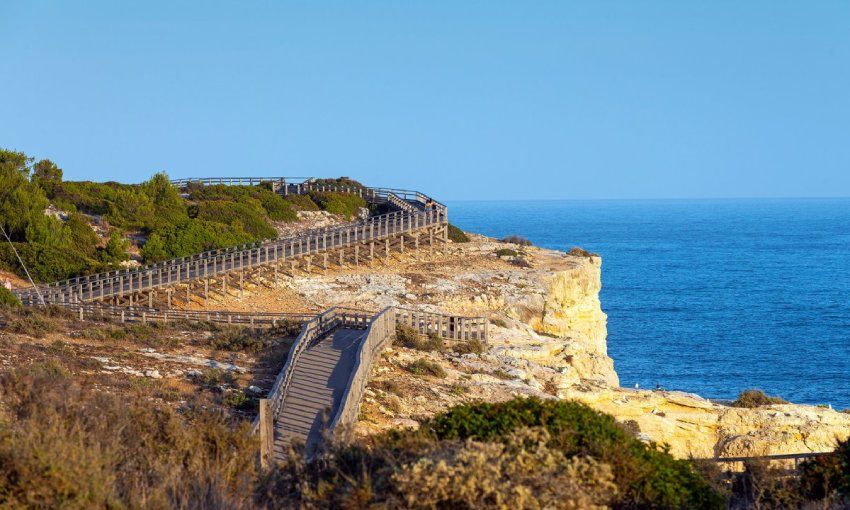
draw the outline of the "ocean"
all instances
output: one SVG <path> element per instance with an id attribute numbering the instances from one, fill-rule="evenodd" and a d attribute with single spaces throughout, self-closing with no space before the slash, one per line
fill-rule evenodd
<path id="1" fill-rule="evenodd" d="M 743 388 L 758 388 L 797 403 L 828 404 L 837 409 L 850 408 L 850 199 L 733 199 L 715 200 L 461 201 L 448 203 L 450 221 L 466 230 L 497 237 L 519 233 L 538 246 L 565 251 L 576 245 L 603 256 L 602 308 L 608 315 L 608 348 L 623 386 L 681 390 L 716 399 L 734 399 Z"/>

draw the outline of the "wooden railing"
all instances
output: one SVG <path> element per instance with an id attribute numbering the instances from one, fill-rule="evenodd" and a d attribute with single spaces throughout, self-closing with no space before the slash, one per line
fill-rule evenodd
<path id="1" fill-rule="evenodd" d="M 382 311 L 373 318 L 357 349 L 354 367 L 344 392 L 342 401 L 328 429 L 331 436 L 341 427 L 353 426 L 357 419 L 362 398 L 366 388 L 373 365 L 383 349 L 390 343 L 395 331 L 396 318 L 394 309 L 390 307 Z"/>
<path id="2" fill-rule="evenodd" d="M 466 341 L 475 340 L 486 341 L 488 337 L 488 319 L 484 317 L 462 317 L 408 308 L 396 307 L 395 312 L 395 319 L 398 324 L 408 325 L 422 335 L 435 334 L 442 338 L 451 340 Z"/>
<path id="3" fill-rule="evenodd" d="M 416 231 L 427 227 L 444 224 L 447 218 L 439 210 L 433 209 L 417 213 L 398 211 L 372 217 L 366 220 L 335 227 L 313 230 L 296 235 L 229 249 L 213 250 L 192 256 L 140 267 L 74 278 L 40 287 L 39 290 L 46 301 L 56 304 L 61 304 L 126 295 L 136 292 L 169 287 L 180 283 L 273 264 L 295 258 L 300 258 L 338 248 L 345 248 L 366 242 L 382 240 L 392 236 Z M 15 292 L 26 305 L 38 304 L 38 293 L 32 289 L 24 289 Z"/>
<path id="4" fill-rule="evenodd" d="M 270 409 L 270 415 L 271 419 L 277 419 L 284 400 L 289 390 L 289 384 L 296 364 L 303 353 L 311 344 L 336 328 L 343 327 L 363 329 L 367 328 L 372 319 L 372 313 L 348 308 L 334 307 L 316 316 L 304 325 L 301 332 L 291 347 L 285 363 L 274 383 L 267 397 Z"/>
<path id="5" fill-rule="evenodd" d="M 454 316 L 399 307 L 389 307 L 376 314 L 361 310 L 342 308 L 331 308 L 305 324 L 300 335 L 292 346 L 286 362 L 279 374 L 266 400 L 261 403 L 262 410 L 254 422 L 254 430 L 261 435 L 261 458 L 269 459 L 273 441 L 272 423 L 279 419 L 283 403 L 288 393 L 293 371 L 299 359 L 311 344 L 338 327 L 367 329 L 355 352 L 356 359 L 340 404 L 333 416 L 328 431 L 332 434 L 356 422 L 360 405 L 373 366 L 382 351 L 392 341 L 398 324 L 418 324 L 421 335 L 430 333 L 452 340 L 474 340 L 487 341 L 487 320 L 483 317 L 470 317 Z"/>
<path id="6" fill-rule="evenodd" d="M 271 176 L 269 177 L 218 177 L 186 178 L 171 180 L 172 184 L 180 188 L 186 188 L 192 185 L 214 186 L 219 185 L 259 185 L 265 183 L 271 184 L 272 190 L 282 195 L 303 194 L 311 192 L 335 192 L 357 194 L 371 203 L 385 203 L 389 201 L 391 194 L 406 201 L 412 201 L 421 204 L 432 204 L 436 207 L 445 210 L 445 205 L 424 194 L 417 191 L 392 188 L 356 186 L 351 186 L 318 182 L 314 177 L 295 177 Z"/>
<path id="7" fill-rule="evenodd" d="M 712 462 L 728 466 L 727 471 L 743 471 L 743 464 L 755 462 L 793 464 L 793 471 L 797 471 L 800 463 L 806 461 L 821 457 L 834 455 L 834 452 L 804 452 L 806 453 L 784 454 L 780 454 L 746 457 L 724 457 L 699 459 L 704 462 Z"/>
<path id="8" fill-rule="evenodd" d="M 315 318 L 317 314 L 305 313 L 259 312 L 252 312 L 217 310 L 191 310 L 163 309 L 139 307 L 123 307 L 105 306 L 83 303 L 68 303 L 65 308 L 70 309 L 79 320 L 92 319 L 107 319 L 116 320 L 122 323 L 132 322 L 145 323 L 152 321 L 167 323 L 177 321 L 220 323 L 224 324 L 245 325 L 257 327 L 275 327 L 288 323 L 305 323 Z"/>

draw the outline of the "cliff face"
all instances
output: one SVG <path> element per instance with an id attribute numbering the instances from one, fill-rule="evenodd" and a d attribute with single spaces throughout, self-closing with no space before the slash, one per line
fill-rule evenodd
<path id="1" fill-rule="evenodd" d="M 432 255 L 422 250 L 377 263 L 371 268 L 364 265 L 308 274 L 299 271 L 276 282 L 259 278 L 241 301 L 230 295 L 216 304 L 223 309 L 282 311 L 320 310 L 337 304 L 377 310 L 395 304 L 490 318 L 490 347 L 483 354 L 428 353 L 397 347 L 390 349 L 371 377 L 359 430 L 364 433 L 401 424 L 415 426 L 418 420 L 459 403 L 473 400 L 500 401 L 520 395 L 579 400 L 640 431 L 641 438 L 669 445 L 674 456 L 687 457 L 737 456 L 831 450 L 837 440 L 850 436 L 850 415 L 810 406 L 787 405 L 756 409 L 734 409 L 686 393 L 622 389 L 606 346 L 606 317 L 600 306 L 601 258 L 576 256 L 537 248 L 520 248 L 473 234 L 471 243 L 443 245 Z M 423 356 L 443 366 L 448 376 L 442 379 L 412 374 L 404 367 Z M 507 247 L 523 251 L 523 263 L 496 256 L 496 251 Z M 392 393 L 381 388 L 396 387 Z"/>

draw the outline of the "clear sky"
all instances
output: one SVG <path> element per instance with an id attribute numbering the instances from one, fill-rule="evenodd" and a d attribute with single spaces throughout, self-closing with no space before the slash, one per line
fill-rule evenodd
<path id="1" fill-rule="evenodd" d="M 173 176 L 284 175 L 351 176 L 372 185 L 418 188 L 445 199 L 499 199 L 850 196 L 850 1 L 607 1 L 251 2 L 152 2 L 7 0 L 0 2 L 0 146 L 55 160 L 71 179 L 138 181 L 161 169 Z"/>

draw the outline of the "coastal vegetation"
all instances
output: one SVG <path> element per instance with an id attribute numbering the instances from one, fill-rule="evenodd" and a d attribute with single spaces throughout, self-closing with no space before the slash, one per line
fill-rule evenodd
<path id="1" fill-rule="evenodd" d="M 193 375 L 191 381 L 211 397 L 175 397 L 151 379 L 130 377 L 125 390 L 103 391 L 102 382 L 91 373 L 93 359 L 75 354 L 67 343 L 57 340 L 45 344 L 45 356 L 33 363 L 0 372 L 0 494 L 6 507 L 93 507 L 320 508 L 331 507 L 504 508 L 725 508 L 799 508 L 816 501 L 823 508 L 838 507 L 850 491 L 850 445 L 841 443 L 835 455 L 819 457 L 803 464 L 798 475 L 754 462 L 732 478 L 698 463 L 674 459 L 662 447 L 637 440 L 633 429 L 581 403 L 520 397 L 503 403 L 467 402 L 423 421 L 418 430 L 395 429 L 366 438 L 347 438 L 329 445 L 325 454 L 308 459 L 293 450 L 285 462 L 262 469 L 257 464 L 258 443 L 237 412 L 255 412 L 256 400 L 238 387 L 233 374 L 219 369 L 203 369 Z M 129 325 L 87 322 L 85 338 L 165 348 L 163 337 L 186 338 L 179 330 L 212 332 L 202 340 L 217 349 L 249 353 L 263 352 L 277 333 L 256 335 L 251 329 L 209 324 Z M 4 331 L 36 336 L 64 331 L 76 323 L 67 311 L 58 308 L 13 310 L 1 307 Z M 414 364 L 427 377 L 440 377 L 427 372 L 434 363 L 420 357 Z M 390 394 L 401 392 L 399 384 L 388 380 L 379 387 Z M 453 394 L 467 394 L 462 383 L 452 385 Z M 397 397 L 387 401 L 390 407 L 402 409 Z M 280 341 L 294 328 L 282 325 Z"/>
<path id="2" fill-rule="evenodd" d="M 756 389 L 748 389 L 741 392 L 735 401 L 731 404 L 733 407 L 744 408 L 753 408 L 771 405 L 782 404 L 787 404 L 788 402 L 780 397 L 776 396 L 767 396 L 762 390 Z"/>
<path id="3" fill-rule="evenodd" d="M 526 238 L 518 235 L 511 235 L 501 239 L 501 242 L 506 243 L 514 244 L 520 246 L 531 246 L 532 242 Z"/>
<path id="4" fill-rule="evenodd" d="M 348 219 L 356 218 L 367 204 L 359 195 L 332 192 L 312 193 L 308 196 L 283 197 L 273 192 L 270 186 L 235 186 L 190 184 L 184 196 L 172 185 L 167 175 L 159 173 L 141 184 L 99 183 L 87 181 L 64 181 L 61 167 L 49 160 L 37 161 L 21 152 L 0 149 L 0 223 L 34 279 L 39 282 L 47 282 L 113 269 L 130 259 L 130 252 L 137 251 L 140 262 L 149 263 L 258 241 L 276 236 L 275 222 L 296 222 L 298 210 L 324 210 Z M 9 244 L 4 242 L 0 247 L 0 268 L 24 276 L 23 267 Z M 362 188 L 362 184 L 348 178 L 319 180 L 324 184 Z"/>
<path id="5" fill-rule="evenodd" d="M 448 224 L 448 237 L 452 242 L 459 243 L 466 243 L 470 242 L 470 240 L 466 233 L 456 226 L 452 224 Z"/>

